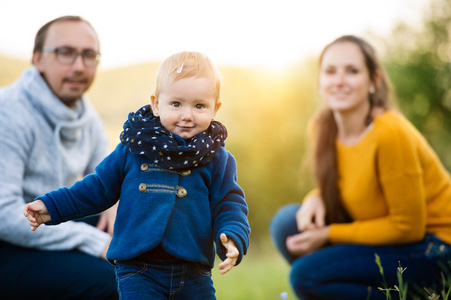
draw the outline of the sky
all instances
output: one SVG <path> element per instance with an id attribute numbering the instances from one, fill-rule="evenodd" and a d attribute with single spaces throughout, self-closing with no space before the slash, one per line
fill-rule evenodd
<path id="1" fill-rule="evenodd" d="M 89 21 L 95 28 L 100 38 L 102 56 L 100 68 L 110 68 L 150 61 L 159 61 L 177 52 L 187 50 L 203 52 L 218 64 L 251 66 L 284 67 L 307 56 L 318 54 L 325 45 L 342 34 L 353 34 L 365 37 L 367 32 L 382 36 L 388 35 L 395 23 L 401 20 L 414 24 L 421 20 L 421 10 L 429 0 L 229 0 L 129 0 L 125 1 L 111 0 L 79 0 L 75 1 L 53 0 L 0 0 L 0 53 L 29 60 L 32 52 L 34 37 L 38 29 L 49 20 L 64 15 L 80 15 Z"/>

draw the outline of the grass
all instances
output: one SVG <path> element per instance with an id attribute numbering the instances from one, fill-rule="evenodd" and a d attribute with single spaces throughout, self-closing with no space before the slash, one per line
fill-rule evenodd
<path id="1" fill-rule="evenodd" d="M 215 263 L 212 276 L 216 290 L 216 296 L 218 300 L 247 300 L 252 299 L 271 300 L 284 299 L 293 300 L 297 299 L 289 283 L 289 278 L 290 267 L 269 241 L 266 241 L 258 245 L 252 244 L 248 253 L 244 258 L 240 265 L 234 268 L 224 276 L 219 273 L 218 266 L 221 260 L 217 257 Z M 451 277 L 442 276 L 441 288 L 434 290 L 424 288 L 421 298 L 409 298 L 408 292 L 408 285 L 403 280 L 403 273 L 408 271 L 400 263 L 397 272 L 398 284 L 391 287 L 386 282 L 384 272 L 377 253 L 375 256 L 375 263 L 379 266 L 379 271 L 382 277 L 380 290 L 385 294 L 387 300 L 391 300 L 394 298 L 402 300 L 451 300 Z M 282 293 L 286 294 L 282 297 Z"/>
<path id="2" fill-rule="evenodd" d="M 218 266 L 220 259 L 216 257 L 215 266 L 212 276 L 216 290 L 216 296 L 218 300 L 228 299 L 239 300 L 260 299 L 264 300 L 281 299 L 281 293 L 286 292 L 288 296 L 283 299 L 297 299 L 289 284 L 288 276 L 290 267 L 268 242 L 268 246 L 258 247 L 265 250 L 258 249 L 252 245 L 240 265 L 239 265 L 226 274 L 222 275 L 218 272 Z"/>
<path id="3" fill-rule="evenodd" d="M 212 275 L 216 291 L 216 296 L 218 300 L 230 299 L 237 300 L 245 300 L 254 299 L 271 300 L 284 299 L 293 300 L 297 298 L 290 286 L 288 277 L 290 270 L 288 263 L 276 251 L 269 242 L 259 246 L 250 247 L 249 252 L 244 258 L 241 264 L 233 269 L 228 273 L 224 275 L 220 274 L 217 266 L 220 262 L 220 258 L 216 258 L 215 267 Z M 394 294 L 397 294 L 397 299 L 404 300 L 410 299 L 407 293 L 408 286 L 403 280 L 403 273 L 407 270 L 400 265 L 397 269 L 398 284 L 390 288 L 385 281 L 384 272 L 377 255 L 375 261 L 378 266 L 383 279 L 379 288 L 386 296 L 386 300 L 391 300 Z M 434 291 L 424 288 L 422 299 L 433 300 L 451 300 L 450 296 L 451 292 L 451 283 L 447 278 L 443 278 L 442 287 L 439 291 Z M 286 297 L 281 296 L 282 293 L 286 293 Z"/>
<path id="4" fill-rule="evenodd" d="M 403 268 L 400 263 L 397 269 L 397 273 L 398 285 L 394 285 L 393 287 L 389 287 L 386 281 L 383 268 L 381 264 L 379 256 L 375 253 L 375 261 L 379 268 L 379 271 L 383 279 L 382 286 L 378 288 L 386 295 L 387 300 L 392 300 L 392 291 L 399 295 L 398 296 L 400 300 L 407 300 L 408 284 L 404 283 L 402 275 L 406 270 L 406 268 Z M 437 300 L 449 300 L 451 290 L 451 286 L 449 281 L 442 274 L 442 285 L 443 287 L 439 293 L 434 292 L 424 287 L 423 295 L 420 299 Z"/>

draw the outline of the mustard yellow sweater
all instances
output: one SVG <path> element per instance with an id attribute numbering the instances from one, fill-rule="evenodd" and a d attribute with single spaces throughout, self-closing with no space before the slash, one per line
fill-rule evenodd
<path id="1" fill-rule="evenodd" d="M 451 243 L 451 181 L 449 173 L 445 170 L 435 153 L 421 135 L 407 119 L 393 111 L 388 111 L 375 118 L 372 127 L 358 144 L 351 146 L 347 146 L 337 143 L 338 166 L 340 177 L 338 184 L 345 207 L 354 221 L 347 224 L 331 224 L 329 239 L 332 243 L 355 243 L 373 245 L 402 244 L 421 240 L 426 232 L 434 234 L 447 243 Z"/>

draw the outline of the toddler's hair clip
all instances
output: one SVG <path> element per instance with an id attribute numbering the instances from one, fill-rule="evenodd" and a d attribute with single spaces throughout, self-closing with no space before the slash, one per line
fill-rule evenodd
<path id="1" fill-rule="evenodd" d="M 182 65 L 178 68 L 176 72 L 180 74 L 182 72 L 184 64 L 182 62 Z"/>

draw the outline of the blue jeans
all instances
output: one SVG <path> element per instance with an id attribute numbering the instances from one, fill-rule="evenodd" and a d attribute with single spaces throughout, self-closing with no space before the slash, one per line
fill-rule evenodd
<path id="1" fill-rule="evenodd" d="M 402 275 L 404 283 L 408 282 L 409 293 L 411 297 L 423 294 L 426 286 L 430 292 L 440 293 L 443 288 L 441 274 L 445 274 L 445 278 L 450 275 L 451 246 L 443 242 L 431 234 L 427 234 L 421 242 L 395 246 L 373 246 L 350 244 L 333 245 L 325 247 L 311 254 L 300 257 L 293 257 L 286 248 L 285 241 L 287 237 L 298 233 L 295 217 L 296 212 L 301 206 L 292 204 L 281 208 L 272 219 L 270 226 L 270 233 L 276 247 L 291 265 L 290 282 L 299 299 L 386 299 L 385 294 L 377 288 L 384 287 L 382 275 L 375 261 L 375 253 L 380 257 L 385 279 L 388 287 L 399 286 L 397 272 L 398 267 L 406 268 Z M 391 292 L 392 299 L 397 299 L 397 292 Z"/>
<path id="2" fill-rule="evenodd" d="M 212 278 L 211 268 L 202 264 L 184 261 L 176 259 L 169 259 L 165 260 L 148 260 L 144 262 L 134 260 L 128 261 L 118 261 L 116 265 L 116 274 L 120 299 L 123 300 L 148 299 L 156 300 L 169 299 L 173 300 L 180 299 L 192 300 L 199 299 L 212 300 L 216 299 Z"/>

